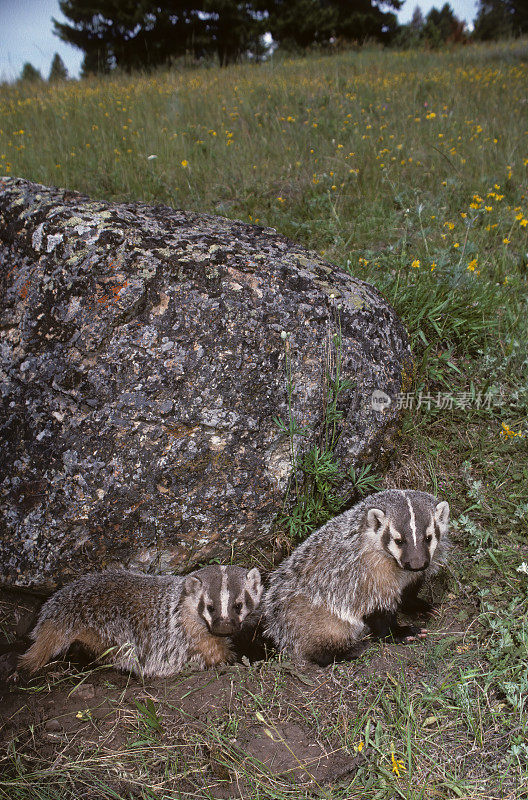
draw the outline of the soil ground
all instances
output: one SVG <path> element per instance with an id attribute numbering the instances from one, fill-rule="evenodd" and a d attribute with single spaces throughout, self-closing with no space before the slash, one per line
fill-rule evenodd
<path id="1" fill-rule="evenodd" d="M 377 708 L 384 688 L 405 685 L 408 693 L 419 691 L 426 673 L 430 680 L 439 665 L 425 657 L 435 643 L 448 641 L 453 652 L 463 644 L 466 628 L 456 619 L 459 603 L 449 594 L 429 624 L 429 640 L 406 645 L 365 643 L 365 650 L 356 660 L 323 668 L 310 665 L 301 668 L 276 656 L 268 660 L 200 672 L 185 671 L 171 680 L 141 681 L 107 667 L 90 665 L 79 653 L 70 653 L 71 659 L 53 663 L 31 680 L 15 672 L 17 656 L 24 650 L 41 601 L 28 595 L 4 591 L 0 596 L 2 633 L 0 667 L 0 731 L 6 778 L 22 767 L 30 777 L 37 773 L 40 787 L 48 781 L 52 797 L 194 797 L 227 798 L 302 796 L 350 785 L 376 752 Z M 365 735 L 365 711 L 371 711 L 372 742 Z M 394 777 L 394 754 L 387 753 L 387 769 Z M 153 796 L 143 793 L 147 773 Z M 478 775 L 478 758 L 471 771 Z"/>

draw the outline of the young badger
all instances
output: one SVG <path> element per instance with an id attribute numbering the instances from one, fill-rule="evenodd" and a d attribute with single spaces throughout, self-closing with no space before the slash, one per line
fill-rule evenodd
<path id="1" fill-rule="evenodd" d="M 34 642 L 20 660 L 20 665 L 33 673 L 48 661 L 66 650 L 74 641 L 79 642 L 97 656 L 112 648 L 109 656 L 115 667 L 148 677 L 168 676 L 178 672 L 188 661 L 201 669 L 234 660 L 229 637 L 238 632 L 244 619 L 259 603 L 262 593 L 261 577 L 257 569 L 246 570 L 240 566 L 206 566 L 186 576 L 160 576 L 111 571 L 87 575 L 59 590 L 43 606 L 32 636 Z"/>
<path id="2" fill-rule="evenodd" d="M 424 492 L 392 489 L 371 495 L 312 534 L 271 575 L 269 588 L 264 595 L 261 608 L 264 619 L 264 633 L 275 645 L 299 658 L 325 665 L 338 658 L 350 657 L 353 645 L 369 631 L 379 638 L 390 635 L 401 640 L 423 633 L 418 627 L 397 625 L 396 608 L 411 612 L 430 610 L 431 605 L 416 597 L 425 577 L 437 571 L 444 560 L 447 548 L 449 505 Z"/>

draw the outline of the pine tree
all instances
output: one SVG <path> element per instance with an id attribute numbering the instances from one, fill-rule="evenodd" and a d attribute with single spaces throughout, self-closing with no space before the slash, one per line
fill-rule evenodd
<path id="1" fill-rule="evenodd" d="M 528 33 L 528 0 L 479 0 L 479 8 L 475 22 L 474 37 L 478 39 L 489 40 L 522 35 Z"/>
<path id="2" fill-rule="evenodd" d="M 397 18 L 391 9 L 398 10 L 402 4 L 402 0 L 262 0 L 260 7 L 269 13 L 268 24 L 273 37 L 283 47 L 294 46 L 303 48 L 315 43 L 328 43 L 337 38 L 350 41 L 363 41 L 370 39 L 389 41 L 398 28 Z"/>
<path id="3" fill-rule="evenodd" d="M 397 17 L 393 12 L 399 10 L 403 4 L 403 0 L 330 0 L 330 6 L 337 10 L 337 23 L 336 30 L 334 35 L 352 41 L 352 40 L 362 42 L 368 39 L 373 39 L 383 42 L 389 42 L 397 31 L 398 27 Z M 382 11 L 382 7 L 388 9 Z"/>
<path id="4" fill-rule="evenodd" d="M 425 22 L 421 8 L 417 5 L 413 12 L 412 18 L 410 22 L 410 28 L 415 32 L 419 32 L 423 29 Z"/>
<path id="5" fill-rule="evenodd" d="M 81 77 L 85 78 L 91 75 L 98 74 L 108 74 L 115 66 L 115 62 L 111 54 L 107 45 L 102 45 L 97 47 L 93 47 L 86 51 L 81 66 Z"/>
<path id="6" fill-rule="evenodd" d="M 420 6 L 416 6 L 411 19 L 409 23 L 400 26 L 394 38 L 394 43 L 398 48 L 410 49 L 418 47 L 423 44 L 423 32 L 425 25 L 425 21 Z"/>
<path id="7" fill-rule="evenodd" d="M 63 61 L 61 57 L 58 53 L 55 53 L 51 65 L 48 81 L 52 82 L 60 80 L 66 80 L 68 77 L 68 72 Z"/>
<path id="8" fill-rule="evenodd" d="M 438 47 L 448 41 L 459 29 L 460 23 L 449 3 L 445 3 L 440 10 L 433 7 L 427 15 L 425 25 L 423 29 L 423 35 L 428 44 L 432 47 Z"/>
<path id="9" fill-rule="evenodd" d="M 225 65 L 238 59 L 250 50 L 254 52 L 259 50 L 260 38 L 266 31 L 263 18 L 250 3 L 233 0 L 205 0 L 203 7 L 206 17 L 206 29 L 210 44 L 215 48 L 220 65 Z"/>
<path id="10" fill-rule="evenodd" d="M 283 48 L 287 49 L 306 48 L 314 44 L 329 42 L 337 26 L 337 13 L 327 4 L 317 0 L 263 0 L 260 7 L 268 16 L 267 20 L 268 28 L 276 42 Z"/>
<path id="11" fill-rule="evenodd" d="M 83 76 L 93 72 L 107 72 L 116 67 L 128 70 L 153 67 L 169 63 L 176 57 L 190 52 L 197 58 L 217 52 L 221 64 L 235 60 L 249 48 L 257 49 L 260 35 L 264 33 L 262 17 L 251 2 L 239 2 L 235 0 L 198 0 L 191 2 L 184 0 L 166 0 L 159 2 L 152 0 L 60 0 L 60 9 L 69 22 L 64 24 L 54 20 L 54 31 L 60 38 L 85 52 L 82 70 Z"/>
<path id="12" fill-rule="evenodd" d="M 31 82 L 42 81 L 42 76 L 39 70 L 34 67 L 30 62 L 25 62 L 21 71 L 20 80 Z"/>
<path id="13" fill-rule="evenodd" d="M 394 10 L 401 8 L 402 0 L 193 0 L 65 0 L 60 0 L 60 7 L 69 23 L 54 22 L 55 32 L 60 38 L 84 51 L 83 75 L 96 71 L 106 72 L 116 67 L 129 70 L 169 63 L 176 57 L 189 53 L 199 57 L 216 54 L 221 64 L 226 64 L 248 53 L 257 54 L 262 52 L 262 35 L 268 30 L 282 46 L 306 47 L 315 43 L 325 44 L 337 38 L 360 41 L 372 38 L 382 41 L 389 41 L 398 26 Z"/>

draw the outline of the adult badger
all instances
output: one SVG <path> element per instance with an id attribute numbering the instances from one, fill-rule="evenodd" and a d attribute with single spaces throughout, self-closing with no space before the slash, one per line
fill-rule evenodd
<path id="1" fill-rule="evenodd" d="M 397 608 L 409 613 L 430 610 L 431 606 L 416 596 L 426 577 L 437 571 L 444 561 L 448 547 L 449 504 L 421 491 L 391 489 L 369 496 L 310 535 L 272 574 L 259 611 L 263 615 L 264 633 L 280 650 L 288 652 L 299 659 L 312 661 L 324 666 L 335 660 L 350 657 L 354 643 L 370 632 L 380 638 L 388 636 L 404 641 L 426 634 L 423 628 L 398 625 L 396 615 Z"/>

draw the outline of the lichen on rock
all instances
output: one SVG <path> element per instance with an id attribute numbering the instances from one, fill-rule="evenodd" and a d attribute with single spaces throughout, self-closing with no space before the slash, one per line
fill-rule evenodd
<path id="1" fill-rule="evenodd" d="M 0 555 L 0 580 L 17 585 L 52 585 L 85 570 L 115 564 L 183 570 L 209 558 L 230 559 L 231 553 L 268 539 L 291 471 L 288 441 L 272 419 L 288 417 L 284 330 L 292 375 L 291 414 L 310 431 L 305 447 L 316 441 L 322 422 L 325 342 L 340 328 L 342 375 L 352 383 L 339 400 L 343 416 L 336 453 L 344 467 L 358 464 L 368 452 L 383 448 L 399 414 L 393 404 L 379 411 L 371 406 L 372 391 L 380 390 L 393 397 L 400 390 L 411 361 L 407 334 L 391 307 L 373 287 L 352 277 L 269 229 L 215 217 L 144 205 L 95 202 L 73 192 L 36 185 L 22 179 L 0 179 L 0 268 L 3 294 L 0 331 L 0 383 L 3 407 L 0 441 L 2 452 Z"/>

